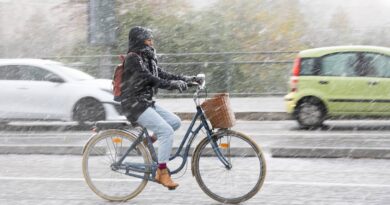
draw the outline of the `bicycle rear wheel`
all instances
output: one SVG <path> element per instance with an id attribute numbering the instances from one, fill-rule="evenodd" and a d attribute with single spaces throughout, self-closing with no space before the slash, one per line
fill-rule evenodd
<path id="1" fill-rule="evenodd" d="M 128 149 L 135 141 L 137 137 L 131 133 L 119 130 L 106 130 L 99 133 L 89 141 L 83 154 L 82 168 L 84 177 L 89 187 L 99 196 L 107 200 L 114 201 L 125 201 L 135 197 L 144 189 L 148 181 L 149 173 L 131 172 L 140 175 L 140 178 L 127 176 L 125 169 L 113 166 L 125 153 Z M 137 163 L 141 166 L 146 164 L 151 166 L 151 160 L 150 155 L 144 146 L 140 143 L 127 156 L 122 164 L 133 164 Z"/>
<path id="2" fill-rule="evenodd" d="M 261 150 L 249 137 L 241 133 L 229 130 L 224 130 L 213 135 L 211 142 L 208 138 L 203 139 L 196 148 L 192 160 L 192 171 L 201 189 L 209 196 L 215 200 L 224 203 L 239 203 L 247 200 L 253 197 L 260 189 L 264 181 L 266 172 L 266 163 Z M 217 156 L 211 145 L 214 141 L 219 149 L 228 162 L 231 164 L 232 168 L 226 168 Z"/>

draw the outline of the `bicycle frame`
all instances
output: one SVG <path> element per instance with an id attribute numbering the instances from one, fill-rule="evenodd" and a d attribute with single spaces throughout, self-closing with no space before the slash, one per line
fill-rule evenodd
<path id="1" fill-rule="evenodd" d="M 158 164 L 157 155 L 154 148 L 147 131 L 144 127 L 143 131 L 132 145 L 128 149 L 118 162 L 112 165 L 113 170 L 121 169 L 125 169 L 127 175 L 139 178 L 145 178 L 145 175 L 131 173 L 128 171 L 132 171 L 142 173 L 149 173 L 148 180 L 155 181 L 154 177 L 157 169 Z M 201 129 L 204 128 L 206 131 L 207 137 L 210 141 L 213 149 L 219 159 L 226 169 L 230 169 L 232 167 L 230 163 L 223 155 L 218 147 L 217 143 L 213 138 L 213 132 L 208 123 L 204 113 L 200 105 L 198 98 L 199 88 L 194 95 L 194 99 L 196 106 L 197 111 L 193 118 L 179 147 L 174 155 L 170 157 L 170 161 L 177 157 L 181 157 L 183 159 L 181 164 L 177 169 L 170 171 L 171 174 L 175 174 L 181 171 L 184 167 L 187 162 L 191 145 Z M 153 164 L 126 163 L 124 165 L 123 162 L 128 155 L 137 145 L 143 141 L 145 136 L 148 142 L 147 147 L 152 157 Z M 195 129 L 195 125 L 199 118 L 200 119 L 200 123 Z M 182 155 L 181 153 L 184 148 L 184 152 Z"/>

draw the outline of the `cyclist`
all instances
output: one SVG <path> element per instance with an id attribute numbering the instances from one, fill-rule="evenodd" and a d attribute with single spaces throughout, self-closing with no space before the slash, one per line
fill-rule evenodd
<path id="1" fill-rule="evenodd" d="M 172 148 L 174 133 L 181 125 L 181 120 L 178 116 L 155 103 L 154 96 L 159 88 L 171 90 L 177 89 L 182 91 L 187 89 L 187 83 L 192 82 L 198 82 L 202 80 L 194 76 L 189 76 L 177 75 L 166 72 L 158 66 L 155 49 L 153 47 L 153 38 L 151 30 L 146 28 L 137 26 L 130 29 L 129 36 L 129 47 L 124 66 L 124 71 L 122 79 L 121 98 L 121 105 L 126 117 L 130 122 L 138 124 L 153 132 L 157 137 L 159 143 L 158 156 L 158 167 L 155 179 L 164 186 L 170 189 L 174 189 L 179 185 L 171 179 L 168 171 L 167 166 Z"/>

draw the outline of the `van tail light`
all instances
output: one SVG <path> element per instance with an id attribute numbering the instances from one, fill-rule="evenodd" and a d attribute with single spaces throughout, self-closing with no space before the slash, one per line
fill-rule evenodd
<path id="1" fill-rule="evenodd" d="M 294 61 L 293 69 L 292 73 L 293 75 L 290 80 L 290 84 L 291 92 L 297 92 L 298 86 L 298 82 L 299 78 L 298 77 L 300 72 L 301 64 L 301 60 L 298 56 Z"/>
<path id="2" fill-rule="evenodd" d="M 301 60 L 299 57 L 294 60 L 293 71 L 293 76 L 299 76 L 301 65 Z"/>
<path id="3" fill-rule="evenodd" d="M 290 79 L 290 84 L 291 92 L 297 92 L 298 88 L 298 77 L 296 76 L 292 76 Z"/>

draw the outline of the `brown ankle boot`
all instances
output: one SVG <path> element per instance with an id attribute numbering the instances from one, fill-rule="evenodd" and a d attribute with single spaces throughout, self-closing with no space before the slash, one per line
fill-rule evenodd
<path id="1" fill-rule="evenodd" d="M 158 167 L 156 174 L 155 180 L 160 183 L 164 186 L 171 190 L 173 190 L 178 186 L 180 186 L 177 183 L 173 182 L 170 176 L 167 168 L 163 169 L 159 169 Z"/>

